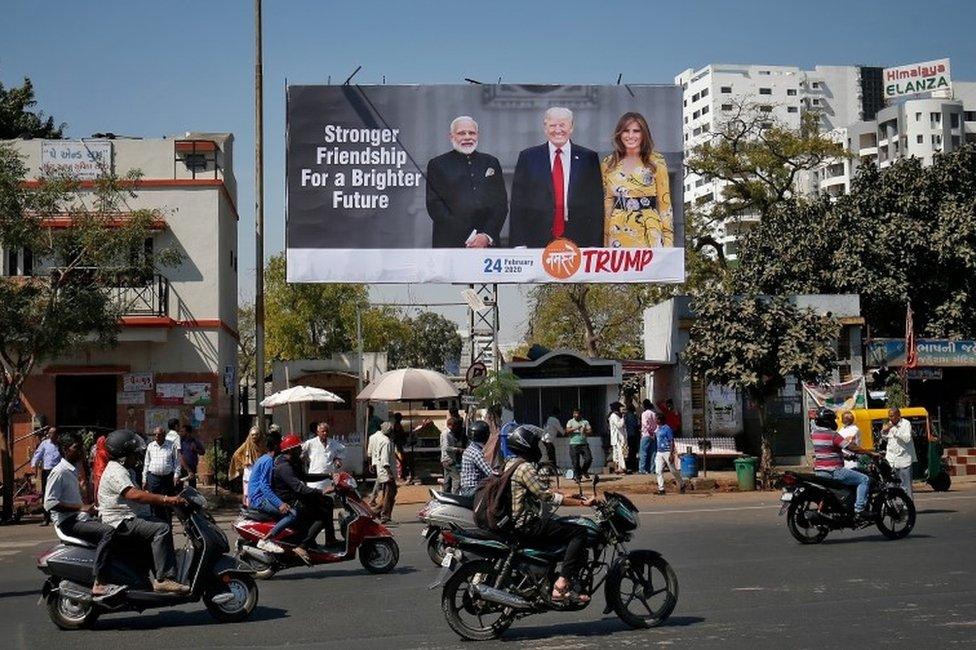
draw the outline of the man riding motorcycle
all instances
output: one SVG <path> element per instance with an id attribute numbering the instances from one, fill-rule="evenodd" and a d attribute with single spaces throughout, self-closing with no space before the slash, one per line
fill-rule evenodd
<path id="1" fill-rule="evenodd" d="M 333 490 L 332 486 L 320 490 L 308 486 L 307 482 L 328 479 L 331 474 L 310 474 L 305 470 L 302 458 L 302 441 L 297 435 L 291 434 L 282 440 L 280 454 L 275 460 L 272 483 L 275 494 L 285 503 L 291 504 L 298 512 L 299 525 L 308 529 L 305 536 L 297 547 L 306 551 L 310 545 L 314 545 L 319 532 L 325 527 L 326 548 L 340 546 L 335 534 L 333 518 L 333 501 L 329 495 Z M 296 551 L 301 557 L 301 551 Z"/>
<path id="2" fill-rule="evenodd" d="M 176 561 L 171 529 L 167 523 L 152 519 L 138 518 L 131 503 L 153 506 L 173 506 L 186 504 L 182 497 L 158 495 L 136 488 L 127 467 L 133 467 L 142 459 L 145 449 L 145 442 L 133 431 L 123 429 L 114 431 L 107 437 L 105 447 L 111 457 L 99 481 L 98 499 L 101 518 L 104 523 L 114 528 L 113 543 L 122 540 L 151 544 L 155 578 L 152 586 L 156 592 L 186 592 L 190 589 L 176 580 Z"/>
<path id="3" fill-rule="evenodd" d="M 516 534 L 527 544 L 566 543 L 566 548 L 563 558 L 559 577 L 554 585 L 551 597 L 554 602 L 574 601 L 587 603 L 589 596 L 580 594 L 575 584 L 580 570 L 585 562 L 587 552 L 585 544 L 586 529 L 580 526 L 559 521 L 552 517 L 552 509 L 548 505 L 558 506 L 567 498 L 588 506 L 594 504 L 594 499 L 549 489 L 548 482 L 539 477 L 536 466 L 542 455 L 540 446 L 543 430 L 531 425 L 521 425 L 509 434 L 507 444 L 509 452 L 515 455 L 506 462 L 506 471 L 517 463 L 521 463 L 514 471 L 511 480 L 512 514 Z"/>
<path id="4" fill-rule="evenodd" d="M 495 472 L 487 461 L 484 454 L 484 446 L 488 441 L 490 433 L 489 425 L 481 419 L 471 424 L 469 431 L 469 437 L 470 443 L 462 455 L 460 475 L 460 494 L 466 496 L 473 495 L 480 482 Z"/>
<path id="5" fill-rule="evenodd" d="M 811 436 L 814 453 L 814 469 L 816 474 L 839 481 L 856 488 L 855 509 L 855 518 L 863 519 L 867 502 L 870 478 L 864 473 L 844 467 L 844 452 L 877 456 L 875 452 L 854 445 L 853 440 L 847 440 L 837 432 L 836 413 L 827 407 L 821 407 L 817 412 L 811 431 Z"/>

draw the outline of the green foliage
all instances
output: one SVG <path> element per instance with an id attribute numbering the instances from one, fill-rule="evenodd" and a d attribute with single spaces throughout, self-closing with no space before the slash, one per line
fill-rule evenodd
<path id="1" fill-rule="evenodd" d="M 458 333 L 456 324 L 443 316 L 432 312 L 422 312 L 416 317 L 403 319 L 403 326 L 404 337 L 394 341 L 389 351 L 389 364 L 391 368 L 416 367 L 434 369 L 442 372 L 446 366 L 458 361 L 462 346 L 462 340 Z"/>
<path id="2" fill-rule="evenodd" d="M 52 116 L 45 117 L 43 112 L 36 112 L 31 111 L 36 105 L 35 95 L 32 83 L 29 78 L 25 77 L 23 85 L 19 87 L 6 88 L 0 82 L 0 140 L 14 139 L 24 137 L 55 139 L 61 139 L 64 127 L 64 123 L 56 125 Z"/>
<path id="3" fill-rule="evenodd" d="M 898 373 L 891 373 L 888 377 L 885 383 L 885 406 L 888 408 L 904 408 L 909 406 L 909 397 L 905 389 L 902 375 Z"/>
<path id="4" fill-rule="evenodd" d="M 255 325 L 255 308 L 253 302 L 245 302 L 238 305 L 238 360 L 239 376 L 238 381 L 246 386 L 255 385 L 255 342 L 256 338 Z"/>
<path id="5" fill-rule="evenodd" d="M 502 409 L 511 407 L 513 397 L 521 392 L 518 378 L 512 373 L 508 371 L 490 372 L 484 382 L 472 391 L 472 395 L 478 400 L 480 407 L 487 410 L 490 418 L 497 422 L 501 415 Z"/>
<path id="6" fill-rule="evenodd" d="M 211 444 L 207 446 L 207 453 L 214 476 L 214 480 L 217 485 L 227 485 L 227 473 L 229 468 L 230 456 L 218 440 L 217 444 Z"/>
<path id="7" fill-rule="evenodd" d="M 971 316 L 976 308 L 976 145 L 969 144 L 952 153 L 936 156 L 932 166 L 924 169 L 917 159 L 905 159 L 882 171 L 870 165 L 862 166 L 852 184 L 851 193 L 832 202 L 825 198 L 807 202 L 785 201 L 741 241 L 740 265 L 735 269 L 734 290 L 764 293 L 859 293 L 863 312 L 874 336 L 904 336 L 905 302 L 912 301 L 917 330 L 931 337 L 968 338 L 976 337 L 976 320 Z"/>

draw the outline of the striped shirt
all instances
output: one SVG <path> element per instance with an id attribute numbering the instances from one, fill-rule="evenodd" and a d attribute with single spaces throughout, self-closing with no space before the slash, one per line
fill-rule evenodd
<path id="1" fill-rule="evenodd" d="M 814 455 L 814 471 L 830 471 L 843 468 L 844 464 L 842 452 L 851 442 L 833 430 L 820 427 L 813 426 L 811 433 Z"/>

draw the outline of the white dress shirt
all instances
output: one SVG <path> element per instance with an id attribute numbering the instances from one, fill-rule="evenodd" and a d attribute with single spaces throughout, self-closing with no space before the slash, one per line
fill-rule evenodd
<path id="1" fill-rule="evenodd" d="M 563 175 L 564 195 L 565 209 L 564 220 L 569 221 L 569 186 L 570 180 L 571 158 L 571 141 L 567 141 L 561 148 L 561 160 L 563 168 Z M 550 171 L 552 171 L 555 161 L 557 147 L 549 142 Z"/>
<path id="2" fill-rule="evenodd" d="M 180 457 L 179 446 L 166 438 L 161 446 L 154 438 L 147 446 L 144 461 L 144 467 L 146 472 L 162 476 L 169 474 L 177 475 L 180 468 Z"/>
<path id="3" fill-rule="evenodd" d="M 345 445 L 329 437 L 324 446 L 317 436 L 304 442 L 302 446 L 302 457 L 308 464 L 308 472 L 312 474 L 333 473 L 338 469 L 335 464 L 336 459 L 341 464 L 345 457 Z M 318 481 L 310 481 L 306 484 L 313 488 L 320 489 L 327 487 L 332 483 L 328 478 Z"/>
<path id="4" fill-rule="evenodd" d="M 554 416 L 550 416 L 546 422 L 543 428 L 544 431 L 543 442 L 552 443 L 555 438 L 565 434 L 565 431 L 561 423 L 558 418 Z"/>
<path id="5" fill-rule="evenodd" d="M 911 427 L 910 423 L 902 417 L 898 423 L 890 428 L 886 435 L 887 440 L 886 459 L 894 469 L 902 469 L 910 466 L 915 460 L 915 453 Z"/>

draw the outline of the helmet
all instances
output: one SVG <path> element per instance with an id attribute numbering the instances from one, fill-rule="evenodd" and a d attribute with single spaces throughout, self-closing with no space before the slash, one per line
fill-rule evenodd
<path id="1" fill-rule="evenodd" d="M 134 453 L 141 453 L 145 451 L 145 444 L 142 438 L 133 431 L 126 429 L 120 429 L 112 432 L 106 437 L 105 446 L 107 453 L 114 459 L 122 459 Z"/>
<path id="2" fill-rule="evenodd" d="M 836 416 L 837 417 L 835 412 L 824 405 L 817 410 L 814 422 L 816 426 L 832 430 L 837 430 Z"/>
<path id="3" fill-rule="evenodd" d="M 294 448 L 301 446 L 302 442 L 299 436 L 294 434 L 290 434 L 281 441 L 280 452 L 284 453 Z"/>
<path id="4" fill-rule="evenodd" d="M 515 455 L 523 458 L 531 462 L 537 462 L 541 457 L 540 441 L 544 432 L 540 428 L 533 425 L 521 425 L 508 435 L 507 442 L 508 450 Z"/>
<path id="5" fill-rule="evenodd" d="M 489 437 L 490 433 L 489 425 L 484 420 L 476 420 L 469 427 L 469 436 L 471 440 L 480 444 L 486 443 Z"/>

